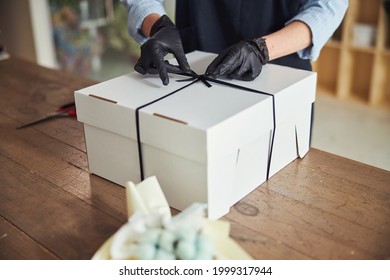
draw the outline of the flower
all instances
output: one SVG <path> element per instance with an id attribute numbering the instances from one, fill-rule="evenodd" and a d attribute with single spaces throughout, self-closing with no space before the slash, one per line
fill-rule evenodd
<path id="1" fill-rule="evenodd" d="M 172 218 L 164 212 L 143 213 L 139 210 L 131 216 L 128 222 L 119 229 L 112 241 L 110 248 L 110 254 L 113 259 L 141 259 L 145 260 L 156 259 L 174 260 L 177 259 L 187 260 L 202 259 L 211 259 L 215 258 L 215 251 L 212 241 L 203 231 L 205 215 L 206 205 L 204 204 L 195 203 L 185 210 Z"/>

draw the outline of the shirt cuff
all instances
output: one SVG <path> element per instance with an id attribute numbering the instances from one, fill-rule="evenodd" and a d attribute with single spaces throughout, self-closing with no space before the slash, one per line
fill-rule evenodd
<path id="1" fill-rule="evenodd" d="M 300 58 L 305 59 L 316 60 L 319 56 L 321 50 L 340 24 L 345 14 L 348 5 L 348 1 L 336 0 L 338 1 L 325 1 L 321 3 L 321 6 L 315 5 L 305 9 L 305 8 L 297 15 L 287 22 L 286 25 L 294 21 L 301 21 L 308 25 L 312 34 L 312 46 L 297 52 Z"/>
<path id="2" fill-rule="evenodd" d="M 140 45 L 144 43 L 149 37 L 145 36 L 141 30 L 142 24 L 146 16 L 152 13 L 156 13 L 161 16 L 166 14 L 164 7 L 160 1 L 141 0 L 137 0 L 137 4 L 128 4 L 131 2 L 135 2 L 130 0 L 125 1 L 121 0 L 126 6 L 128 10 L 128 31 L 129 35 L 133 37 L 135 41 L 139 43 Z"/>
<path id="3" fill-rule="evenodd" d="M 315 14 L 306 13 L 306 10 L 292 19 L 285 24 L 291 23 L 293 21 L 300 21 L 306 24 L 310 28 L 312 36 L 312 45 L 304 49 L 297 52 L 300 58 L 303 59 L 316 60 L 319 56 L 321 50 L 325 44 L 332 34 L 328 35 L 329 32 L 324 32 L 320 29 L 319 31 L 320 24 L 322 27 L 322 29 L 326 29 L 331 30 L 331 28 L 324 28 L 324 21 L 319 24 L 320 20 L 320 16 Z"/>

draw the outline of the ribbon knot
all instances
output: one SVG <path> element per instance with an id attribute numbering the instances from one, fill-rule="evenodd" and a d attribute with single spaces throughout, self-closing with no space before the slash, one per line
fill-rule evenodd
<path id="1" fill-rule="evenodd" d="M 207 78 L 207 74 L 198 75 L 195 71 L 191 70 L 191 73 L 180 73 L 180 75 L 188 76 L 191 77 L 186 79 L 176 80 L 179 82 L 183 82 L 190 81 L 195 82 L 200 81 L 208 87 L 210 88 L 212 85 L 207 81 L 210 80 L 210 81 L 214 80 L 208 77 Z"/>

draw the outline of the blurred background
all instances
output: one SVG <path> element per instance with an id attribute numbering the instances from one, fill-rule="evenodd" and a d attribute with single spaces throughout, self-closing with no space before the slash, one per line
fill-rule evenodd
<path id="1" fill-rule="evenodd" d="M 390 18 L 389 14 L 390 0 L 352 0 L 342 24 L 323 49 L 319 59 L 313 63 L 313 68 L 318 74 L 318 83 L 314 119 L 312 146 L 322 150 L 384 169 L 390 170 Z M 133 66 L 139 55 L 139 45 L 127 34 L 127 10 L 116 0 L 0 0 L 0 59 L 8 55 L 23 58 L 43 66 L 73 73 L 98 81 L 103 81 L 133 71 Z M 166 0 L 165 4 L 168 15 L 174 20 L 175 0 Z"/>

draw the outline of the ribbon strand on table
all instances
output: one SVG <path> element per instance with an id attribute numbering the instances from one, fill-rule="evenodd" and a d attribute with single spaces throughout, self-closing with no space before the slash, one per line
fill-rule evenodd
<path id="1" fill-rule="evenodd" d="M 177 80 L 177 82 L 191 82 L 176 90 L 157 99 L 143 105 L 135 109 L 136 117 L 136 125 L 137 143 L 139 160 L 140 176 L 142 182 L 145 178 L 144 177 L 143 158 L 142 153 L 142 145 L 140 132 L 139 111 L 144 108 L 177 93 L 182 90 L 200 81 L 210 88 L 212 86 L 210 82 L 234 88 L 241 90 L 259 94 L 267 95 L 272 97 L 273 115 L 273 128 L 270 146 L 268 155 L 267 166 L 267 181 L 269 178 L 270 170 L 276 127 L 275 100 L 274 95 L 264 92 L 231 83 L 212 78 L 206 75 L 208 74 L 199 75 L 193 71 L 190 73 L 174 73 L 176 74 L 190 77 L 187 79 Z"/>

